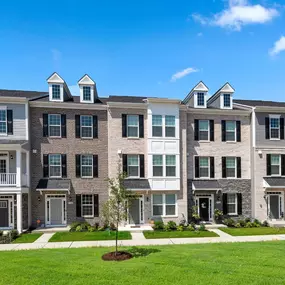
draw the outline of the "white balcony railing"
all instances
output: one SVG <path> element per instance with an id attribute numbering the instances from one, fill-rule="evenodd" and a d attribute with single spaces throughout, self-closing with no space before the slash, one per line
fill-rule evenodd
<path id="1" fill-rule="evenodd" d="M 3 186 L 17 186 L 17 174 L 15 173 L 0 173 L 0 187 Z M 27 176 L 26 174 L 22 174 L 22 179 L 21 186 L 23 186 L 27 185 Z"/>

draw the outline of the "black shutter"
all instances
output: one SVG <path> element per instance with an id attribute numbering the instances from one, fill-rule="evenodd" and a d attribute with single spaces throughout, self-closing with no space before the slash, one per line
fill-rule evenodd
<path id="1" fill-rule="evenodd" d="M 144 138 L 144 117 L 143 115 L 139 115 L 139 136 L 140 138 Z"/>
<path id="2" fill-rule="evenodd" d="M 280 118 L 280 139 L 284 140 L 284 118 Z"/>
<path id="3" fill-rule="evenodd" d="M 48 114 L 43 114 L 43 137 L 48 137 Z"/>
<path id="4" fill-rule="evenodd" d="M 225 192 L 223 195 L 223 213 L 225 216 L 228 212 L 227 201 L 227 195 Z"/>
<path id="5" fill-rule="evenodd" d="M 140 177 L 143 178 L 145 177 L 145 173 L 144 162 L 144 155 L 139 155 L 140 161 Z"/>
<path id="6" fill-rule="evenodd" d="M 224 143 L 226 140 L 226 121 L 224 120 L 221 121 L 222 140 Z"/>
<path id="7" fill-rule="evenodd" d="M 127 116 L 126 114 L 122 114 L 122 137 L 127 137 Z"/>
<path id="8" fill-rule="evenodd" d="M 81 137 L 80 134 L 80 115 L 75 115 L 75 136 L 76 138 L 80 138 Z"/>
<path id="9" fill-rule="evenodd" d="M 66 116 L 67 115 L 63 114 L 61 116 L 61 136 L 62 138 L 66 138 Z"/>
<path id="10" fill-rule="evenodd" d="M 237 172 L 237 178 L 241 178 L 241 157 L 236 157 Z"/>
<path id="11" fill-rule="evenodd" d="M 44 154 L 43 157 L 43 177 L 49 177 L 49 156 L 48 154 Z"/>
<path id="12" fill-rule="evenodd" d="M 93 116 L 93 138 L 98 138 L 98 118 L 97 116 Z"/>
<path id="13" fill-rule="evenodd" d="M 241 142 L 241 121 L 236 121 L 236 138 L 237 142 Z"/>
<path id="14" fill-rule="evenodd" d="M 269 139 L 270 138 L 269 129 L 269 117 L 266 117 L 265 120 L 265 139 Z"/>
<path id="15" fill-rule="evenodd" d="M 75 155 L 76 167 L 76 177 L 79 178 L 81 177 L 81 155 L 77 154 Z"/>
<path id="16" fill-rule="evenodd" d="M 226 157 L 222 157 L 222 178 L 227 178 L 226 169 Z"/>
<path id="17" fill-rule="evenodd" d="M 281 175 L 284 176 L 285 176 L 285 155 L 283 155 L 285 154 L 281 155 Z"/>
<path id="18" fill-rule="evenodd" d="M 123 159 L 123 171 L 126 175 L 127 173 L 127 155 L 125 154 L 124 153 L 122 157 Z"/>
<path id="19" fill-rule="evenodd" d="M 237 200 L 238 204 L 237 205 L 238 211 L 238 215 L 242 215 L 242 194 L 241 193 L 237 193 Z"/>
<path id="20" fill-rule="evenodd" d="M 13 135 L 13 110 L 7 110 L 7 134 L 9 135 Z"/>
<path id="21" fill-rule="evenodd" d="M 62 178 L 66 178 L 67 176 L 67 167 L 66 154 L 62 154 L 61 156 L 62 170 Z"/>
<path id="22" fill-rule="evenodd" d="M 93 155 L 93 177 L 96 177 L 97 178 L 99 173 L 97 172 L 99 172 L 98 169 L 98 155 Z"/>
<path id="23" fill-rule="evenodd" d="M 81 195 L 76 195 L 76 217 L 81 217 Z"/>
<path id="24" fill-rule="evenodd" d="M 210 120 L 209 123 L 210 121 L 210 141 L 214 141 L 214 120 Z"/>
<path id="25" fill-rule="evenodd" d="M 99 196 L 100 195 L 96 194 L 94 196 L 94 217 L 99 217 Z"/>
<path id="26" fill-rule="evenodd" d="M 214 157 L 210 157 L 210 178 L 214 178 L 215 176 L 215 168 L 214 161 Z"/>
<path id="27" fill-rule="evenodd" d="M 199 120 L 195 119 L 194 122 L 194 138 L 197 142 L 199 139 Z"/>
<path id="28" fill-rule="evenodd" d="M 195 158 L 195 178 L 199 178 L 200 177 L 199 172 L 199 157 L 197 156 L 195 156 L 194 160 Z"/>
<path id="29" fill-rule="evenodd" d="M 271 174 L 271 154 L 267 154 L 267 175 L 270 176 Z"/>

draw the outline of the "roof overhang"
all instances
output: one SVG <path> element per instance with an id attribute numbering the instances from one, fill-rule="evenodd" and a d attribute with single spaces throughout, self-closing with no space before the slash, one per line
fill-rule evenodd
<path id="1" fill-rule="evenodd" d="M 107 105 L 101 104 L 97 104 L 93 103 L 87 104 L 68 102 L 55 102 L 45 101 L 43 102 L 39 101 L 31 101 L 30 104 L 31 107 L 35 107 L 54 108 L 60 108 L 77 109 L 84 110 L 88 109 L 93 110 L 107 110 Z M 123 108 L 122 104 L 121 107 Z"/>
<path id="2" fill-rule="evenodd" d="M 206 113 L 212 115 L 210 114 L 217 115 L 235 115 L 250 116 L 252 110 L 244 110 L 228 109 L 224 109 L 204 108 L 196 108 L 188 107 L 187 110 L 187 112 L 195 114 L 204 114 Z"/>
<path id="3" fill-rule="evenodd" d="M 160 103 L 173 104 L 181 104 L 181 100 L 175 99 L 159 98 L 148 98 L 143 100 L 144 101 L 147 103 L 158 103 L 162 104 Z"/>
<path id="4" fill-rule="evenodd" d="M 144 102 L 140 103 L 136 103 L 122 102 L 108 102 L 107 100 L 107 105 L 112 108 L 124 108 L 141 109 L 147 109 L 147 104 L 143 103 Z"/>
<path id="5" fill-rule="evenodd" d="M 263 177 L 263 187 L 265 190 L 268 189 L 274 189 L 285 190 L 285 177 L 276 177 L 272 176 L 270 177 Z"/>
<path id="6" fill-rule="evenodd" d="M 70 189 L 41 189 L 37 188 L 36 191 L 40 192 L 41 196 L 42 194 L 42 192 L 68 192 L 69 195 L 70 193 Z"/>

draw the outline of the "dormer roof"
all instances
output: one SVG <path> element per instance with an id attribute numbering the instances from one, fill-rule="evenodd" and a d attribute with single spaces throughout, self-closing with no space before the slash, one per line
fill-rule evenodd
<path id="1" fill-rule="evenodd" d="M 55 71 L 48 79 L 47 77 L 47 82 L 50 83 L 55 83 L 64 84 L 65 82 Z"/>
<path id="2" fill-rule="evenodd" d="M 210 97 L 207 101 L 207 104 L 209 104 L 215 100 L 220 94 L 224 93 L 231 94 L 235 92 L 235 90 L 230 84 L 230 83 L 226 82 L 228 83 L 226 83 L 218 90 L 217 90 L 215 94 Z"/>
<path id="3" fill-rule="evenodd" d="M 193 96 L 194 92 L 203 92 L 207 93 L 209 90 L 207 86 L 205 85 L 203 81 L 200 81 L 188 94 L 183 101 L 183 104 L 187 104 L 191 97 Z"/>
<path id="4" fill-rule="evenodd" d="M 94 80 L 87 74 L 85 74 L 80 80 L 79 78 L 78 84 L 81 85 L 94 85 L 96 84 Z"/>

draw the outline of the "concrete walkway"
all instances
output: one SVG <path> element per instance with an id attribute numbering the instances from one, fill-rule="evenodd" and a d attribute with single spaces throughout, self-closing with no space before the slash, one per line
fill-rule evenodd
<path id="1" fill-rule="evenodd" d="M 146 246 L 157 245 L 190 244 L 220 243 L 245 242 L 253 242 L 272 241 L 276 241 L 285 240 L 285 235 L 274 235 L 252 236 L 244 236 L 234 237 L 226 234 L 222 235 L 220 230 L 214 229 L 210 229 L 221 235 L 220 237 L 198 238 L 182 238 L 160 239 L 145 239 L 142 233 L 132 233 L 133 239 L 131 240 L 127 240 L 119 241 L 119 246 Z M 38 242 L 22 244 L 0 244 L 0 251 L 19 250 L 25 250 L 47 248 L 71 248 L 94 247 L 114 247 L 116 241 L 77 241 L 73 242 Z"/>
<path id="2" fill-rule="evenodd" d="M 38 238 L 38 239 L 33 242 L 34 243 L 47 243 L 49 240 L 54 234 L 55 233 L 44 233 L 43 235 Z"/>

